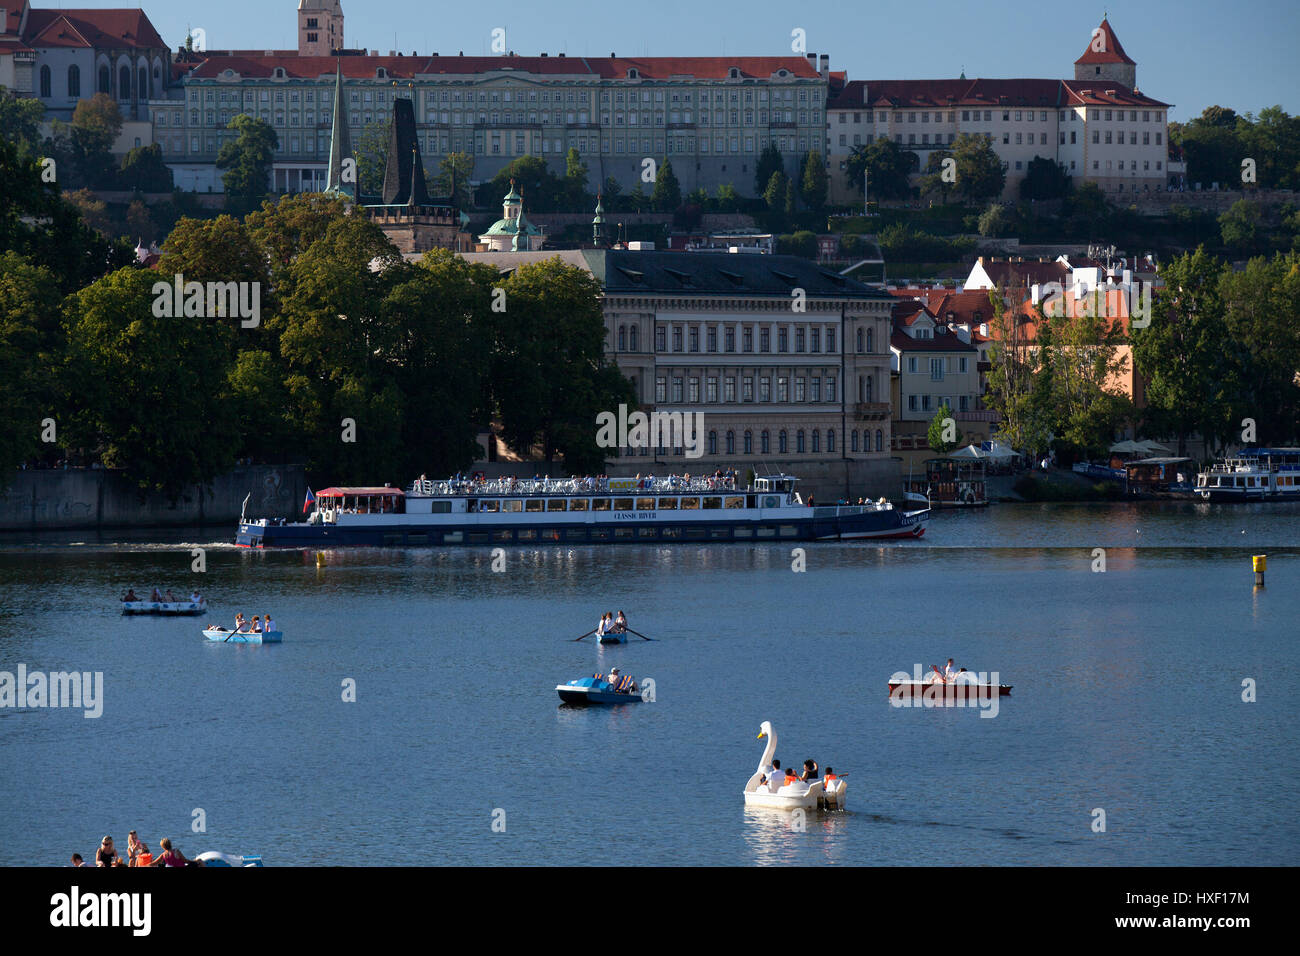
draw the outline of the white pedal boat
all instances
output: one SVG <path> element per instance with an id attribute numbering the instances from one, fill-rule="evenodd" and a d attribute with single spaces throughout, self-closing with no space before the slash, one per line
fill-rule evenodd
<path id="1" fill-rule="evenodd" d="M 167 602 L 140 601 L 130 602 L 122 601 L 122 614 L 127 615 L 163 615 L 168 616 L 201 615 L 207 611 L 206 598 L 196 602 L 187 601 Z"/>
<path id="2" fill-rule="evenodd" d="M 838 777 L 833 783 L 833 789 L 826 792 L 823 780 L 819 779 L 810 783 L 796 781 L 773 790 L 768 784 L 761 784 L 760 779 L 771 770 L 771 762 L 775 753 L 777 737 L 769 721 L 763 721 L 758 738 L 768 737 L 768 742 L 758 769 L 750 778 L 744 789 L 745 806 L 751 806 L 783 810 L 845 809 L 847 781 Z"/>

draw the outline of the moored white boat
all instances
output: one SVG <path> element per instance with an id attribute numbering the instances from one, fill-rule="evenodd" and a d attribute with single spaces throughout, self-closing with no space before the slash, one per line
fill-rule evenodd
<path id="1" fill-rule="evenodd" d="M 759 739 L 767 737 L 768 741 L 758 769 L 750 778 L 744 789 L 745 806 L 750 806 L 784 810 L 805 809 L 845 809 L 847 782 L 841 777 L 833 781 L 832 789 L 826 790 L 822 778 L 810 782 L 796 781 L 774 789 L 768 784 L 760 783 L 761 778 L 772 775 L 772 760 L 775 753 L 777 737 L 769 721 L 764 721 L 760 727 Z"/>
<path id="2" fill-rule="evenodd" d="M 214 851 L 208 851 L 198 855 L 196 859 L 201 862 L 207 867 L 264 867 L 262 856 L 226 854 Z"/>
<path id="3" fill-rule="evenodd" d="M 122 601 L 122 613 L 128 615 L 196 616 L 205 613 L 207 609 L 206 599 L 202 599 L 198 602 L 185 601 L 171 602 L 137 601 L 132 602 Z"/>

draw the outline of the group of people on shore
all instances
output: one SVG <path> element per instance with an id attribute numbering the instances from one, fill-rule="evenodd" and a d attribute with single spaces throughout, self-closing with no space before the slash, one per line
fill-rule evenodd
<path id="1" fill-rule="evenodd" d="M 774 758 L 770 767 L 760 768 L 760 786 L 766 785 L 771 793 L 775 793 L 784 786 L 800 783 L 810 784 L 819 778 L 819 768 L 816 762 L 810 758 L 804 761 L 802 773 L 797 773 L 793 767 L 782 770 L 780 760 Z M 829 788 L 839 778 L 829 766 L 825 769 L 824 786 Z"/>
<path id="2" fill-rule="evenodd" d="M 627 620 L 624 613 L 621 609 L 615 617 L 612 611 L 603 614 L 594 633 L 599 637 L 609 633 L 625 633 L 628 629 Z"/>
<path id="3" fill-rule="evenodd" d="M 106 835 L 97 849 L 94 858 L 94 867 L 141 867 L 145 866 L 164 867 L 204 866 L 204 861 L 187 859 L 179 850 L 174 849 L 169 838 L 163 838 L 160 842 L 161 853 L 155 857 L 147 846 L 138 836 L 136 830 L 131 830 L 128 836 L 127 855 L 125 860 L 115 847 L 112 837 Z M 75 867 L 90 866 L 78 852 L 71 856 L 71 865 Z"/>
<path id="4" fill-rule="evenodd" d="M 197 590 L 192 591 L 188 599 L 175 597 L 171 589 L 161 592 L 155 587 L 147 601 L 154 603 L 187 603 L 197 604 L 202 602 L 202 597 Z M 121 599 L 125 603 L 133 603 L 146 600 L 137 596 L 131 587 Z"/>

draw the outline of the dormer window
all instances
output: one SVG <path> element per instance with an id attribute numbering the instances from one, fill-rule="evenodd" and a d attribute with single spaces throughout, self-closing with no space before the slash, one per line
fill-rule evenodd
<path id="1" fill-rule="evenodd" d="M 385 67 L 378 67 L 375 74 L 377 79 L 383 79 L 387 78 L 387 73 Z"/>
<path id="2" fill-rule="evenodd" d="M 735 67 L 731 67 L 728 72 L 728 77 L 732 79 L 740 79 L 740 73 L 739 69 Z"/>
<path id="3" fill-rule="evenodd" d="M 636 68 L 632 67 L 627 70 L 627 79 L 639 79 L 639 74 Z"/>
<path id="4" fill-rule="evenodd" d="M 275 79 L 284 79 L 286 76 L 285 71 L 283 67 L 276 67 L 273 75 Z"/>

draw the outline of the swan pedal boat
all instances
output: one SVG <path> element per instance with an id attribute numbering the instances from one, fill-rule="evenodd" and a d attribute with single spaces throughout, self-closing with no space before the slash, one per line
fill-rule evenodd
<path id="1" fill-rule="evenodd" d="M 619 692 L 607 681 L 593 676 L 577 679 L 564 684 L 557 685 L 556 689 L 563 702 L 573 704 L 629 704 L 643 701 L 640 692 Z"/>
<path id="2" fill-rule="evenodd" d="M 782 786 L 773 792 L 767 784 L 760 784 L 760 779 L 770 767 L 776 748 L 777 737 L 769 721 L 763 721 L 758 738 L 768 737 L 768 742 L 758 769 L 750 778 L 744 789 L 745 806 L 785 810 L 803 809 L 808 810 L 822 809 L 839 810 L 846 809 L 847 781 L 841 777 L 833 781 L 833 790 L 825 791 L 824 780 L 818 779 L 808 783 L 801 781 Z"/>
<path id="3" fill-rule="evenodd" d="M 220 627 L 213 627 L 202 630 L 204 635 L 209 641 L 224 643 L 264 644 L 269 643 L 282 643 L 284 633 L 278 630 L 269 632 L 245 632 L 233 631 Z"/>
<path id="4" fill-rule="evenodd" d="M 206 598 L 196 603 L 188 601 L 170 602 L 137 601 L 133 602 L 122 601 L 122 614 L 127 615 L 163 615 L 167 616 L 198 615 L 205 614 L 207 609 Z"/>
<path id="5" fill-rule="evenodd" d="M 908 680 L 904 681 L 892 681 L 888 683 L 890 697 L 898 699 L 917 697 L 939 700 L 953 700 L 990 699 L 996 690 L 998 696 L 1009 696 L 1013 685 L 1006 684 L 992 685 L 964 681 L 946 682 L 932 680 L 926 681 Z"/>

